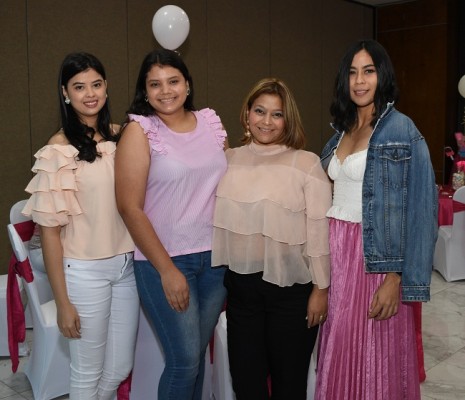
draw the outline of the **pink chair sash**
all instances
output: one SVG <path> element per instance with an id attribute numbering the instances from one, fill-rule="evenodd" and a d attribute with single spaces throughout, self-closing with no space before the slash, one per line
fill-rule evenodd
<path id="1" fill-rule="evenodd" d="M 129 400 L 129 393 L 131 389 L 132 377 L 132 371 L 127 378 L 120 384 L 117 390 L 117 400 Z"/>
<path id="2" fill-rule="evenodd" d="M 22 277 L 28 282 L 34 281 L 33 273 L 28 258 L 22 262 L 18 261 L 14 252 L 11 255 L 8 272 L 7 291 L 7 312 L 8 334 L 8 341 L 9 349 L 12 365 L 12 371 L 16 372 L 19 364 L 18 343 L 24 342 L 25 338 L 25 315 L 18 283 L 16 275 Z M 34 221 L 26 221 L 14 225 L 19 235 L 23 241 L 30 240 L 34 229 Z"/>
<path id="3" fill-rule="evenodd" d="M 32 269 L 28 258 L 22 262 L 18 261 L 14 252 L 11 255 L 8 273 L 7 292 L 7 313 L 9 350 L 12 363 L 12 371 L 16 373 L 19 363 L 18 343 L 24 342 L 25 338 L 25 315 L 18 283 L 16 275 L 23 277 L 27 282 L 31 282 L 34 278 Z M 19 235 L 23 241 L 28 241 L 32 236 L 35 225 L 33 221 L 26 221 L 14 225 Z M 119 386 L 117 392 L 117 400 L 129 400 L 129 393 L 131 389 L 132 373 Z"/>
<path id="4" fill-rule="evenodd" d="M 453 211 L 454 213 L 461 212 L 465 211 L 465 203 L 462 203 L 455 200 L 453 200 Z"/>

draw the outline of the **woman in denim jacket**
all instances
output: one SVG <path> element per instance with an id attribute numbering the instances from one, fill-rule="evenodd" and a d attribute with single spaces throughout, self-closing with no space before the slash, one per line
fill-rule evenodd
<path id="1" fill-rule="evenodd" d="M 379 400 L 420 400 L 420 395 L 413 315 L 412 301 L 428 301 L 432 266 L 432 260 L 437 233 L 437 193 L 434 175 L 426 142 L 410 118 L 397 111 L 393 106 L 398 94 L 393 67 L 385 50 L 377 41 L 365 40 L 353 44 L 342 59 L 336 81 L 331 112 L 336 133 L 325 146 L 322 155 L 322 162 L 334 184 L 333 205 L 327 215 L 330 219 L 331 280 L 328 317 L 321 330 L 320 353 L 317 377 L 316 399 Z"/>

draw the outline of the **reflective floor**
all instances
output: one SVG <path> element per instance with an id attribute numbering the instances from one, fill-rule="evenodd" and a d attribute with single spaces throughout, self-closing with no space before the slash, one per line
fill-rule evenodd
<path id="1" fill-rule="evenodd" d="M 465 400 L 465 281 L 448 283 L 438 274 L 434 271 L 431 285 L 432 301 L 423 305 L 423 339 L 425 358 L 425 366 L 427 377 L 425 382 L 421 384 L 422 400 Z M 21 357 L 19 369 L 15 375 L 11 371 L 11 364 L 9 358 L 0 357 L 0 400 L 22 400 L 26 399 L 33 400 L 33 396 L 29 383 L 22 370 L 27 361 L 27 357 Z M 30 344 L 33 333 L 32 330 L 28 330 L 27 339 Z M 68 395 L 56 398 L 62 400 L 68 399 Z"/>

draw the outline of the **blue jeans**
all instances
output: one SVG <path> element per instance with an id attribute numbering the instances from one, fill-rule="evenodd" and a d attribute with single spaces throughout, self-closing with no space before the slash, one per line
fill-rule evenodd
<path id="1" fill-rule="evenodd" d="M 149 261 L 135 261 L 135 275 L 140 298 L 148 317 L 155 328 L 163 348 L 166 365 L 159 382 L 158 395 L 158 400 L 201 400 L 204 374 L 205 356 L 206 348 L 215 328 L 226 297 L 226 290 L 223 284 L 224 275 L 226 267 L 211 267 L 211 251 L 184 255 L 172 257 L 174 264 L 185 276 L 189 285 L 189 306 L 187 310 L 180 313 L 173 310 L 168 303 L 163 290 L 159 273 Z"/>

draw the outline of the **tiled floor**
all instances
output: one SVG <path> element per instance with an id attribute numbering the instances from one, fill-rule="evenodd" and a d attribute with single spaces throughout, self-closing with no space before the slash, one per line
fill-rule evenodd
<path id="1" fill-rule="evenodd" d="M 432 301 L 423 305 L 423 337 L 427 378 L 421 386 L 422 400 L 465 400 L 465 281 L 450 283 L 445 282 L 439 274 L 433 272 L 432 287 Z M 21 400 L 28 399 L 33 400 L 31 389 L 22 369 L 27 360 L 26 356 L 21 358 L 19 370 L 16 374 L 12 374 L 10 360 L 4 357 L 0 357 L 0 400 Z M 31 338 L 32 331 L 28 330 L 28 342 Z M 67 395 L 56 399 L 64 400 L 68 399 Z"/>

